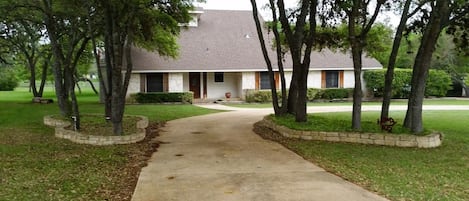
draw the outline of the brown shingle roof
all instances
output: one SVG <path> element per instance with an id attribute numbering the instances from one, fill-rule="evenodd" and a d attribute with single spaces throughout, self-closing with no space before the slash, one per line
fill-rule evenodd
<path id="1" fill-rule="evenodd" d="M 254 22 L 251 11 L 215 10 L 204 10 L 199 22 L 198 27 L 190 27 L 182 31 L 178 40 L 180 51 L 177 59 L 159 57 L 157 53 L 149 52 L 135 47 L 132 52 L 134 67 L 134 72 L 189 72 L 193 71 L 197 72 L 226 71 L 265 71 L 267 68 L 260 47 Z M 311 59 L 311 69 L 323 70 L 324 69 L 353 69 L 352 61 L 350 55 L 340 53 L 335 53 L 329 50 L 313 53 Z M 364 58 L 363 63 L 363 69 L 376 68 L 381 68 L 381 65 L 374 59 Z M 276 57 L 274 51 L 268 46 L 270 57 L 275 67 L 276 65 Z M 273 34 L 269 34 L 264 30 L 266 43 L 272 41 Z M 287 55 L 287 59 L 284 65 L 286 69 L 291 69 L 292 64 Z"/>

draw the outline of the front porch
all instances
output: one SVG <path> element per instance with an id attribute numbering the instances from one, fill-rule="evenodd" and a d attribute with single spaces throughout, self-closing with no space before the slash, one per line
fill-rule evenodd
<path id="1" fill-rule="evenodd" d="M 242 88 L 243 82 L 243 73 L 239 72 L 183 72 L 157 73 L 151 72 L 153 73 L 141 73 L 132 75 L 128 90 L 128 94 L 139 92 L 186 92 L 191 91 L 194 95 L 194 100 L 201 102 L 211 102 L 219 100 L 225 100 L 227 99 L 225 94 L 229 92 L 232 96 L 228 99 L 234 100 L 243 98 L 243 92 Z"/>

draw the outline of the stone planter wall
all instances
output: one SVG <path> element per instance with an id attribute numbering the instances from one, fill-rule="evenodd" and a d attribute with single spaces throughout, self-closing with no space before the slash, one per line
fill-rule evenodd
<path id="1" fill-rule="evenodd" d="M 432 148 L 440 146 L 442 142 L 443 135 L 436 132 L 426 136 L 406 135 L 392 134 L 370 133 L 341 132 L 306 131 L 294 130 L 274 123 L 269 117 L 266 117 L 262 120 L 254 125 L 267 128 L 285 137 L 292 138 L 298 138 L 306 140 L 317 140 L 335 142 L 342 142 L 366 144 L 390 146 L 405 147 Z"/>
<path id="2" fill-rule="evenodd" d="M 146 134 L 146 129 L 148 126 L 148 118 L 144 116 L 136 116 L 140 118 L 140 119 L 136 124 L 138 131 L 137 133 L 129 135 L 117 136 L 108 136 L 90 135 L 86 135 L 75 131 L 64 129 L 72 123 L 58 119 L 55 119 L 51 116 L 44 116 L 44 124 L 55 128 L 55 135 L 56 137 L 70 140 L 75 143 L 97 145 L 105 145 L 128 144 L 135 143 L 140 141 L 144 139 Z"/>

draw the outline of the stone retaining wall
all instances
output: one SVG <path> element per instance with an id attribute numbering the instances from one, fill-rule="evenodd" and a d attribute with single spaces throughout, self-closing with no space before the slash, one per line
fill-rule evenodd
<path id="1" fill-rule="evenodd" d="M 78 132 L 66 129 L 64 128 L 71 125 L 72 123 L 58 119 L 54 119 L 51 115 L 44 117 L 44 124 L 55 128 L 55 135 L 56 137 L 70 140 L 75 143 L 97 145 L 105 145 L 128 144 L 135 143 L 140 141 L 144 139 L 146 134 L 146 129 L 148 126 L 148 118 L 144 116 L 136 116 L 140 118 L 140 119 L 136 124 L 138 131 L 137 133 L 129 135 L 115 136 L 86 135 Z"/>
<path id="2" fill-rule="evenodd" d="M 365 133 L 345 132 L 334 132 L 312 131 L 303 131 L 295 130 L 276 124 L 267 116 L 261 121 L 254 125 L 267 128 L 285 137 L 292 138 L 298 138 L 306 140 L 317 140 L 335 142 L 344 142 L 366 144 L 390 146 L 405 147 L 433 148 L 441 145 L 443 136 L 441 133 L 435 132 L 429 135 L 423 136 L 396 134 Z"/>

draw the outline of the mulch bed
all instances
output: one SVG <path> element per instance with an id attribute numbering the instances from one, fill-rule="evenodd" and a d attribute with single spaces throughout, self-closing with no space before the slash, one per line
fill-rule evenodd
<path id="1" fill-rule="evenodd" d="M 146 130 L 146 135 L 145 139 L 135 144 L 129 145 L 129 150 L 127 154 L 128 161 L 125 166 L 119 168 L 119 170 L 114 172 L 113 174 L 108 176 L 115 178 L 116 184 L 115 189 L 109 190 L 101 190 L 97 193 L 102 195 L 107 198 L 109 198 L 105 200 L 121 200 L 125 201 L 127 200 L 131 200 L 134 190 L 136 186 L 141 169 L 146 166 L 148 161 L 154 152 L 156 152 L 159 146 L 160 142 L 155 139 L 159 134 L 158 128 L 163 127 L 165 123 L 151 123 Z"/>

